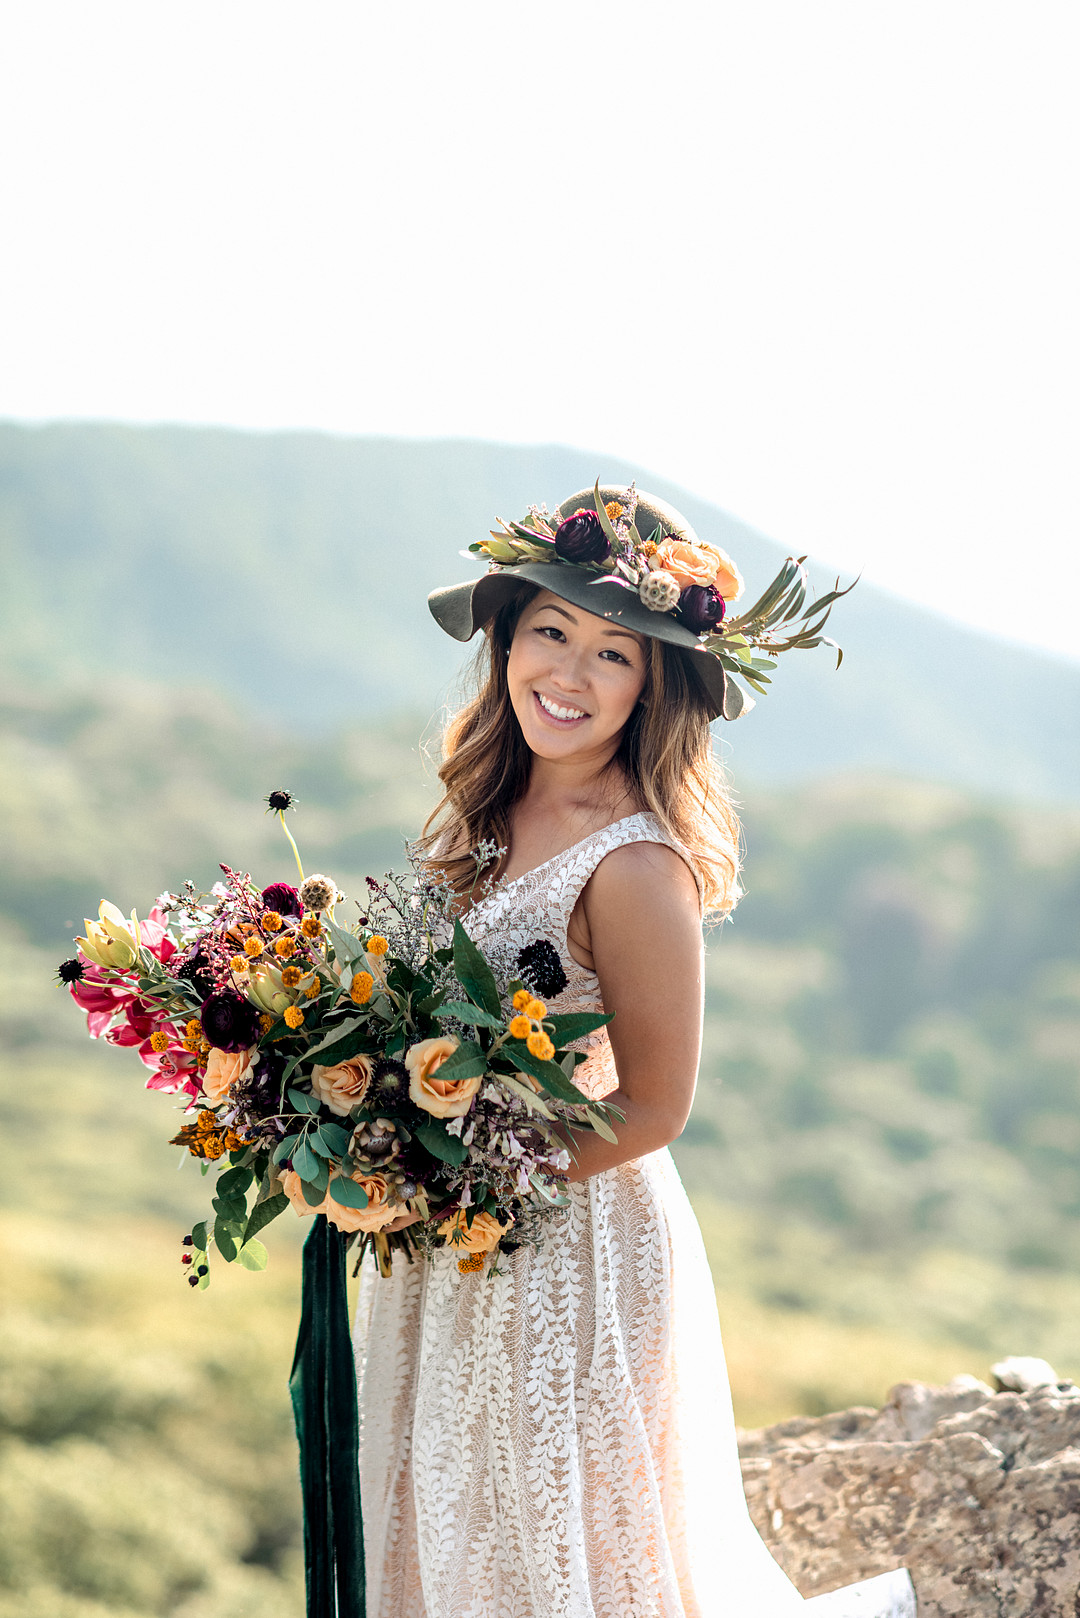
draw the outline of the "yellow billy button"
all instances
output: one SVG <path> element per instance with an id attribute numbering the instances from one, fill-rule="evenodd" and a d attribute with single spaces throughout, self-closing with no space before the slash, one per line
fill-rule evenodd
<path id="1" fill-rule="evenodd" d="M 527 1040 L 533 1031 L 530 1019 L 522 1014 L 513 1018 L 509 1024 L 509 1032 L 515 1038 L 521 1040 Z"/>
<path id="2" fill-rule="evenodd" d="M 379 935 L 374 935 L 367 941 L 366 948 L 366 952 L 371 955 L 378 957 L 385 955 L 389 949 L 389 944 L 387 939 Z"/>
<path id="3" fill-rule="evenodd" d="M 549 1060 L 554 1056 L 555 1048 L 549 1036 L 541 1030 L 529 1033 L 526 1042 L 529 1053 L 539 1060 Z"/>
<path id="4" fill-rule="evenodd" d="M 304 1019 L 304 1013 L 302 1009 L 294 1005 L 286 1008 L 284 1015 L 284 1020 L 289 1028 L 296 1029 L 303 1025 Z"/>

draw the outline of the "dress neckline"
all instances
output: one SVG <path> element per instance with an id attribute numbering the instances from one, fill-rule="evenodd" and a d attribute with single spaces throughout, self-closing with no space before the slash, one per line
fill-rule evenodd
<path id="1" fill-rule="evenodd" d="M 509 880 L 501 878 L 495 882 L 486 898 L 493 898 L 510 890 L 526 879 L 545 869 L 556 862 L 564 859 L 595 838 L 616 827 L 624 825 L 630 821 L 649 817 L 649 811 L 638 811 L 630 815 L 624 816 L 588 834 L 547 860 Z"/>

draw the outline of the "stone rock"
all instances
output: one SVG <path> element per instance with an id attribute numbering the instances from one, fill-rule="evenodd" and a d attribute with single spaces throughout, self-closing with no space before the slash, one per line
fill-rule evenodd
<path id="1" fill-rule="evenodd" d="M 1027 1392 L 1039 1387 L 1057 1383 L 1059 1378 L 1048 1362 L 1042 1359 L 1024 1356 L 1010 1356 L 990 1368 L 995 1391 Z"/>
<path id="2" fill-rule="evenodd" d="M 942 1388 L 914 1382 L 898 1384 L 881 1410 L 862 1407 L 818 1418 L 799 1418 L 741 1435 L 744 1483 L 753 1519 L 776 1558 L 806 1598 L 906 1565 L 915 1583 L 920 1618 L 1075 1618 L 1080 1611 L 1080 1389 L 1067 1382 L 1040 1383 L 1026 1390 L 997 1392 L 972 1376 L 961 1376 Z"/>

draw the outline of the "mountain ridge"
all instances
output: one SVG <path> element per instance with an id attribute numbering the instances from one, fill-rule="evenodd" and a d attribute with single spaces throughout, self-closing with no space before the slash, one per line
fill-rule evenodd
<path id="1" fill-rule="evenodd" d="M 553 504 L 598 476 L 622 482 L 645 474 L 627 463 L 555 445 L 519 446 L 468 440 L 349 438 L 311 432 L 259 433 L 220 428 L 73 423 L 32 426 L 0 422 L 0 559 L 6 586 L 0 606 L 1 670 L 41 681 L 132 675 L 179 685 L 207 685 L 305 733 L 395 711 L 432 711 L 444 698 L 468 656 L 433 625 L 423 604 L 428 590 L 477 570 L 457 553 L 501 515 L 521 515 L 532 501 Z M 1080 667 L 959 625 L 862 584 L 832 619 L 846 656 L 839 672 L 826 651 L 784 659 L 771 692 L 748 718 L 720 730 L 737 774 L 764 782 L 792 782 L 843 770 L 895 771 L 980 792 L 1050 802 L 1080 801 L 1080 757 L 1061 743 L 1080 729 Z M 672 483 L 648 474 L 648 486 L 737 558 L 751 596 L 771 578 L 784 554 L 772 541 Z M 832 578 L 814 566 L 815 583 L 827 587 Z"/>

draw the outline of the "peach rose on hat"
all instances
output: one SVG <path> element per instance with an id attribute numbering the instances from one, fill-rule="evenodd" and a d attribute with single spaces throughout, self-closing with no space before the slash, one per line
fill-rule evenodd
<path id="1" fill-rule="evenodd" d="M 311 1075 L 311 1092 L 332 1112 L 339 1116 L 347 1116 L 351 1109 L 361 1104 L 366 1094 L 372 1075 L 373 1063 L 367 1055 L 359 1055 L 329 1067 L 314 1066 Z"/>
<path id="2" fill-rule="evenodd" d="M 254 1052 L 254 1047 L 234 1052 L 228 1052 L 213 1046 L 208 1055 L 206 1068 L 202 1078 L 202 1089 L 207 1099 L 216 1104 L 224 1099 L 230 1089 L 248 1073 Z"/>
<path id="3" fill-rule="evenodd" d="M 459 1208 L 450 1218 L 440 1223 L 438 1227 L 439 1234 L 446 1238 L 446 1246 L 458 1254 L 473 1253 L 485 1253 L 493 1251 L 501 1238 L 511 1227 L 513 1220 L 509 1218 L 507 1224 L 502 1224 L 491 1214 L 485 1211 L 474 1215 L 471 1226 L 467 1224 L 467 1212 Z"/>
<path id="4" fill-rule="evenodd" d="M 423 1040 L 412 1046 L 405 1054 L 404 1061 L 410 1082 L 409 1089 L 410 1097 L 415 1104 L 435 1117 L 445 1118 L 462 1116 L 468 1112 L 481 1083 L 481 1077 L 439 1079 L 438 1070 L 457 1049 L 459 1041 L 451 1035 Z"/>
<path id="5" fill-rule="evenodd" d="M 306 1201 L 299 1175 L 292 1169 L 285 1169 L 281 1174 L 281 1188 L 301 1217 L 324 1214 L 330 1223 L 345 1232 L 378 1232 L 404 1212 L 401 1204 L 391 1205 L 388 1201 L 388 1181 L 384 1175 L 355 1173 L 350 1176 L 367 1194 L 368 1202 L 364 1209 L 349 1208 L 333 1200 L 333 1186 L 338 1171 L 332 1173 L 326 1192 L 321 1202 L 314 1205 Z"/>
<path id="6" fill-rule="evenodd" d="M 669 572 L 683 590 L 695 585 L 714 587 L 725 600 L 735 601 L 742 592 L 743 582 L 736 565 L 721 549 L 703 542 L 669 538 L 661 542 L 650 560 L 650 568 Z"/>

